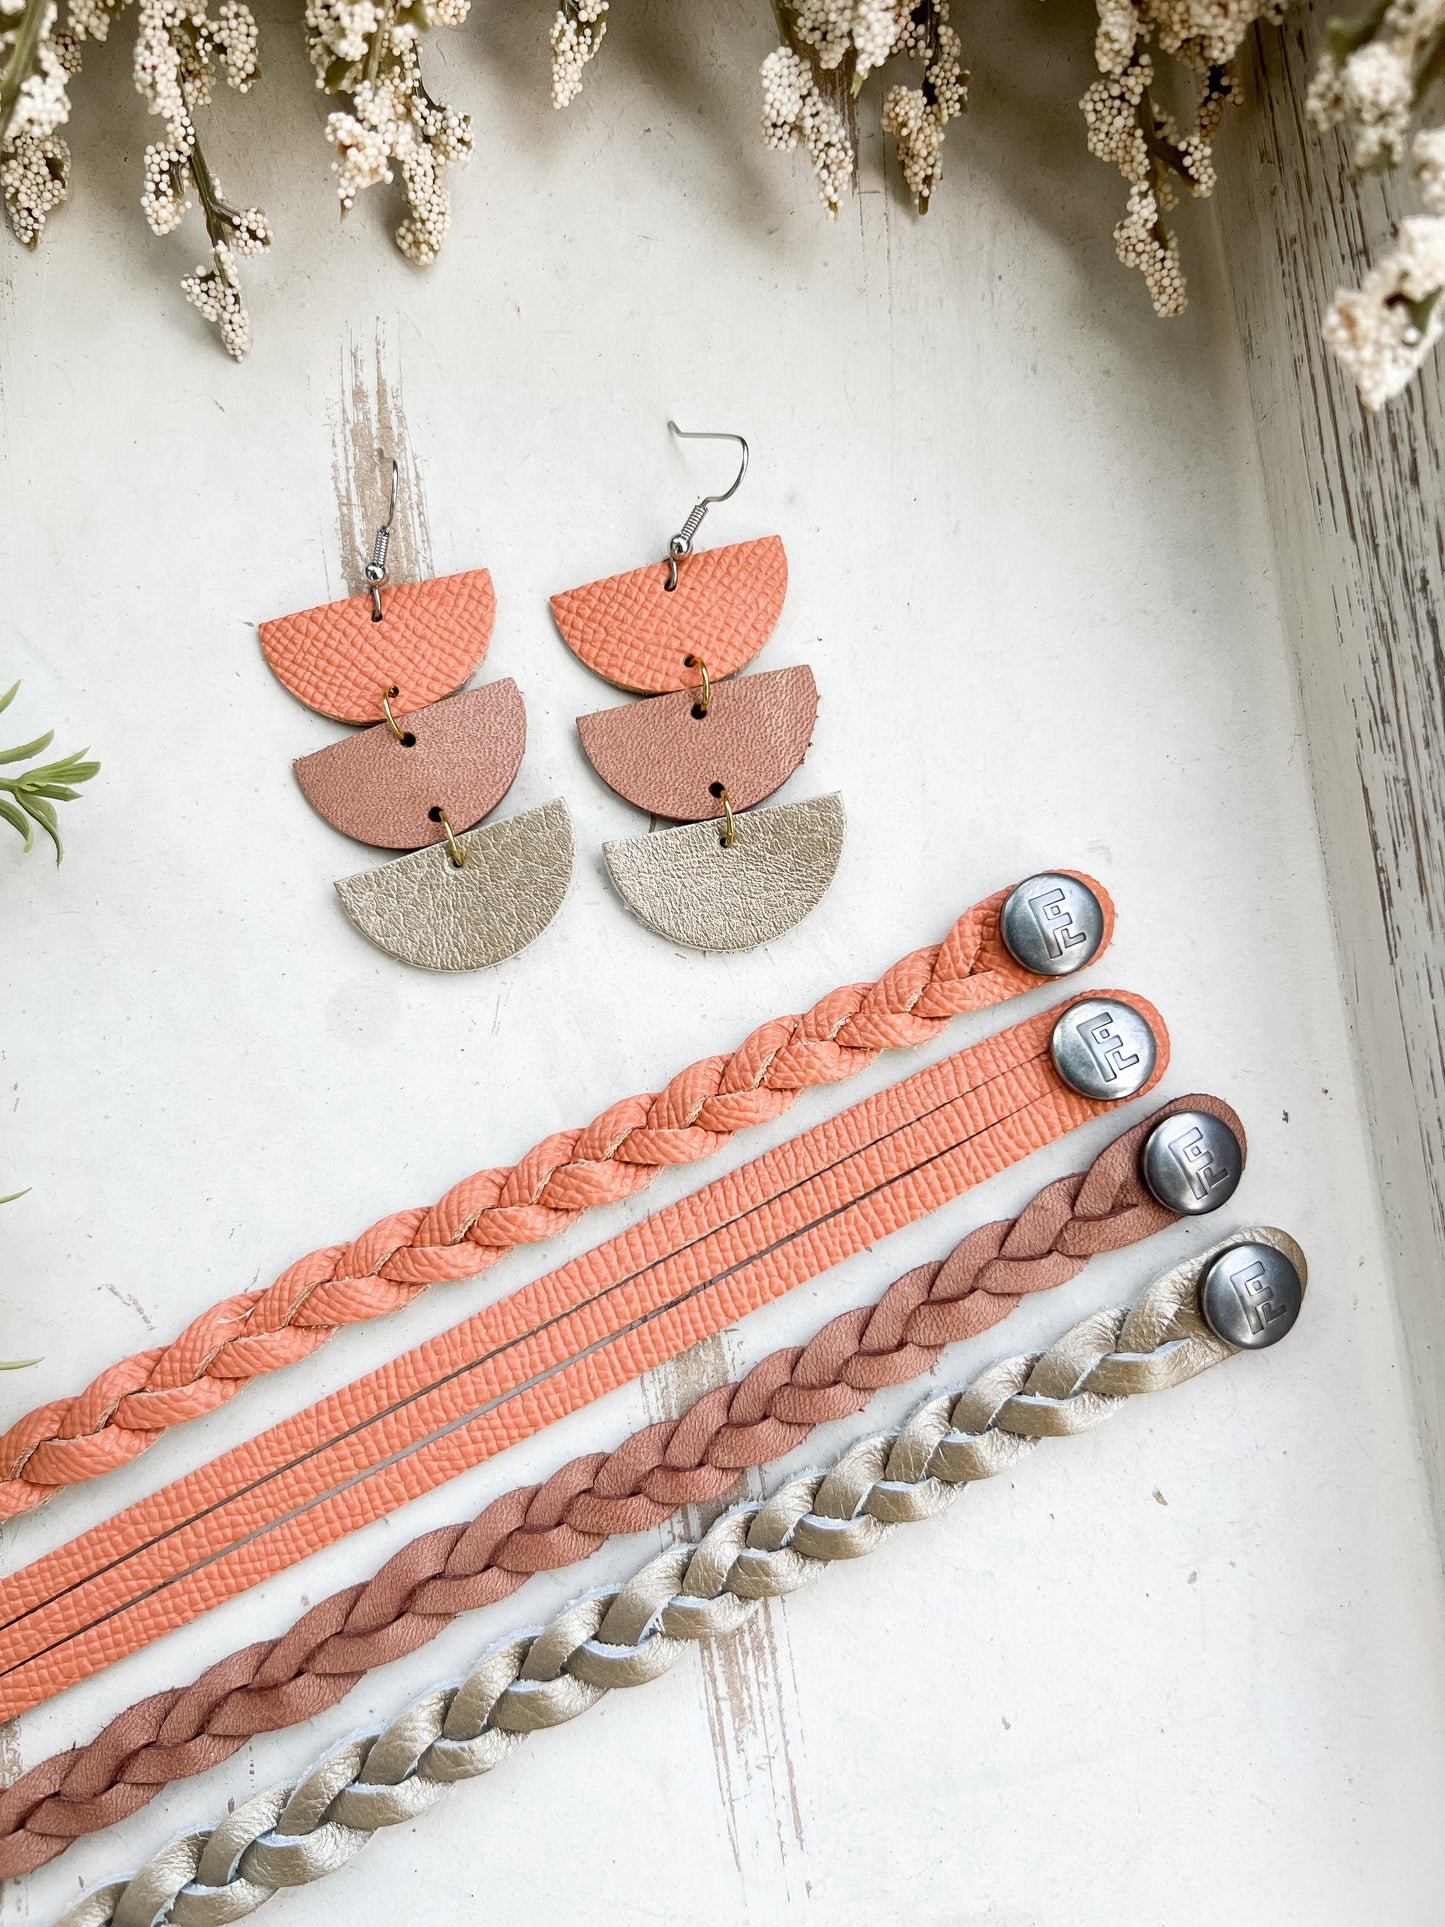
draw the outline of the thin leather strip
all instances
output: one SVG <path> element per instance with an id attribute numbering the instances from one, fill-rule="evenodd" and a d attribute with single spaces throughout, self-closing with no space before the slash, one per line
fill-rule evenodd
<path id="1" fill-rule="evenodd" d="M 1227 1123 L 1244 1148 L 1244 1129 L 1229 1105 L 1197 1093 L 1175 1101 L 1120 1135 L 1083 1171 L 1052 1181 L 1016 1217 L 971 1231 L 944 1261 L 919 1267 L 894 1282 L 877 1302 L 837 1315 L 808 1342 L 766 1356 L 740 1380 L 708 1391 L 683 1417 L 643 1427 L 613 1451 L 575 1458 L 542 1484 L 519 1488 L 494 1500 L 472 1521 L 427 1532 L 393 1555 L 373 1578 L 318 1602 L 282 1637 L 256 1643 L 213 1665 L 187 1687 L 158 1692 L 121 1713 L 92 1742 L 41 1762 L 0 1794 L 0 1881 L 33 1872 L 71 1844 L 132 1816 L 169 1784 L 218 1766 L 256 1735 L 300 1724 L 339 1703 L 368 1672 L 421 1648 L 463 1613 L 496 1603 L 516 1592 L 533 1572 L 558 1569 L 588 1557 L 610 1537 L 654 1528 L 682 1505 L 715 1501 L 734 1489 L 742 1475 L 794 1450 L 817 1425 L 856 1414 L 878 1390 L 933 1370 L 944 1347 L 977 1335 L 1003 1319 L 1024 1294 L 1055 1288 L 1078 1274 L 1093 1256 L 1138 1242 L 1177 1220 L 1141 1183 L 1137 1165 L 1143 1142 L 1163 1119 L 1181 1110 L 1206 1111 Z"/>
<path id="2" fill-rule="evenodd" d="M 342 1325 L 367 1320 L 403 1306 L 432 1284 L 473 1278 L 518 1245 L 539 1242 L 565 1228 L 588 1206 L 620 1201 L 644 1187 L 663 1166 L 694 1162 L 723 1148 L 736 1131 L 783 1114 L 803 1090 L 844 1080 L 872 1063 L 881 1050 L 928 1042 L 957 1015 L 986 1008 L 1047 982 L 1017 965 L 999 938 L 998 917 L 1009 891 L 1000 891 L 961 915 L 942 943 L 910 952 L 874 983 L 842 986 L 800 1016 L 784 1016 L 758 1027 L 735 1052 L 698 1060 L 657 1093 L 623 1099 L 582 1128 L 547 1136 L 513 1167 L 485 1169 L 462 1181 L 432 1207 L 390 1213 L 350 1243 L 325 1247 L 293 1263 L 267 1290 L 241 1292 L 209 1308 L 170 1344 L 133 1355 L 102 1372 L 81 1394 L 36 1407 L 0 1436 L 0 1519 L 31 1509 L 57 1487 L 86 1480 L 130 1461 L 170 1427 L 203 1415 L 234 1396 L 250 1379 L 308 1357 Z M 1106 913 L 1101 955 L 1114 934 L 1113 902 L 1097 880 L 1072 871 L 1095 893 Z"/>
<path id="3" fill-rule="evenodd" d="M 743 667 L 765 645 L 781 614 L 789 576 L 782 540 L 775 536 L 698 552 L 677 559 L 677 587 L 668 591 L 669 566 L 663 561 L 553 595 L 551 606 L 560 634 L 577 656 L 607 680 L 636 693 L 653 694 L 700 687 L 699 657 L 706 662 L 710 676 L 718 681 Z"/>
<path id="4" fill-rule="evenodd" d="M 35 1562 L 4 1584 L 0 1643 L 0 1718 L 11 1716 L 598 1397 L 1113 1106 L 1080 1097 L 1060 1082 L 1048 1053 L 1057 1010 L 1037 1016 L 857 1105 L 681 1201 Z M 1167 1067 L 1168 1038 L 1157 1012 L 1138 996 L 1103 993 L 1135 1007 L 1151 1025 L 1159 1045 L 1153 1084 Z"/>
<path id="5" fill-rule="evenodd" d="M 1046 1440 L 1083 1435 L 1117 1414 L 1128 1399 L 1173 1389 L 1235 1356 L 1204 1324 L 1198 1284 L 1211 1261 L 1238 1237 L 1187 1260 L 1149 1287 L 1132 1308 L 1091 1313 L 1040 1355 L 1015 1355 L 983 1370 L 964 1391 L 926 1399 L 899 1431 L 858 1439 L 825 1471 L 807 1471 L 722 1515 L 696 1546 L 668 1547 L 619 1588 L 595 1590 L 572 1602 L 547 1625 L 490 1645 L 467 1677 L 431 1688 L 381 1730 L 351 1734 L 327 1751 L 298 1782 L 257 1793 L 213 1826 L 190 1831 L 162 1847 L 137 1872 L 94 1888 L 66 1912 L 56 1927 L 228 1927 L 264 1906 L 280 1889 L 320 1881 L 350 1862 L 377 1830 L 417 1820 L 462 1782 L 493 1770 L 530 1734 L 574 1720 L 615 1690 L 644 1685 L 670 1670 L 695 1642 L 728 1639 L 770 1598 L 784 1598 L 816 1580 L 830 1565 L 875 1553 L 898 1528 L 936 1519 L 969 1484 L 1013 1471 Z M 1241 1238 L 1274 1245 L 1307 1277 L 1304 1253 L 1287 1233 L 1253 1226 Z"/>
<path id="6" fill-rule="evenodd" d="M 335 720 L 368 724 L 383 718 L 382 693 L 395 688 L 394 708 L 411 711 L 454 693 L 476 669 L 488 649 L 495 617 L 495 595 L 489 571 L 482 569 L 381 589 L 383 619 L 374 622 L 370 592 L 259 624 L 261 646 L 276 677 L 302 702 Z"/>

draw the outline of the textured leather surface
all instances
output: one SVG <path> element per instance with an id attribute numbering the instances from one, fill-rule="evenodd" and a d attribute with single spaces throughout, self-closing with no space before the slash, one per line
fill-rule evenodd
<path id="1" fill-rule="evenodd" d="M 942 1262 L 926 1263 L 893 1282 L 879 1299 L 833 1317 L 807 1342 L 763 1357 L 742 1379 L 709 1390 L 680 1418 L 644 1426 L 612 1451 L 574 1458 L 544 1481 L 498 1496 L 474 1520 L 426 1532 L 396 1552 L 372 1578 L 320 1601 L 279 1638 L 262 1640 L 214 1664 L 188 1686 L 154 1693 L 117 1716 L 94 1740 L 38 1763 L 0 1793 L 0 1881 L 35 1871 L 80 1837 L 93 1835 L 142 1809 L 165 1785 L 218 1766 L 259 1734 L 302 1723 L 339 1703 L 369 1671 L 416 1651 L 463 1614 L 510 1598 L 534 1572 L 559 1569 L 591 1556 L 609 1537 L 654 1529 L 682 1506 L 711 1503 L 734 1492 L 744 1471 L 760 1468 L 800 1446 L 816 1427 L 861 1412 L 876 1391 L 933 1371 L 945 1347 L 974 1337 L 1004 1319 L 1024 1295 L 1057 1288 L 1078 1274 L 1093 1256 L 1131 1246 L 1178 1220 L 1151 1196 L 1138 1173 L 1142 1142 L 1165 1118 L 1182 1110 L 1207 1110 L 1245 1140 L 1238 1116 L 1218 1099 L 1198 1093 L 1167 1105 L 1122 1133 L 1084 1171 L 1053 1180 L 1014 1219 L 978 1226 Z"/>
<path id="2" fill-rule="evenodd" d="M 964 1191 L 1083 1122 L 1117 1107 L 1081 1098 L 1060 1083 L 1049 1056 L 1048 1041 L 1061 1005 L 921 1072 L 707 1186 L 36 1561 L 0 1586 L 0 1718 L 8 1718 L 614 1388 Z M 1159 1040 L 1154 1083 L 1168 1064 L 1168 1036 L 1154 1008 L 1133 994 L 1098 992 L 1139 1009 Z"/>
<path id="3" fill-rule="evenodd" d="M 925 1399 L 899 1431 L 856 1438 L 825 1470 L 803 1471 L 721 1513 L 697 1544 L 669 1544 L 621 1586 L 595 1587 L 546 1623 L 492 1642 L 466 1677 L 433 1685 L 381 1728 L 354 1732 L 326 1749 L 297 1780 L 228 1804 L 225 1818 L 172 1838 L 134 1872 L 92 1888 L 55 1924 L 64 1927 L 233 1927 L 280 1892 L 325 1879 L 348 1865 L 374 1833 L 427 1818 L 430 1838 L 458 1840 L 476 1821 L 454 1814 L 451 1834 L 437 1836 L 431 1810 L 460 1783 L 490 1773 L 526 1737 L 563 1725 L 598 1705 L 609 1692 L 653 1683 L 696 1641 L 729 1642 L 770 1599 L 786 1599 L 836 1563 L 851 1565 L 888 1543 L 899 1526 L 935 1521 L 969 1483 L 1013 1473 L 1044 1442 L 1091 1433 L 1133 1397 L 1173 1389 L 1237 1355 L 1205 1326 L 1199 1303 L 1199 1279 L 1234 1239 L 1198 1254 L 1152 1284 L 1132 1307 L 1090 1313 L 1041 1354 L 1016 1355 L 986 1366 L 963 1391 Z M 850 1673 L 849 1656 L 897 1636 L 896 1614 L 884 1599 L 868 1641 L 851 1619 L 846 1638 L 820 1666 L 851 1705 L 877 1694 L 872 1656 Z M 906 1655 L 916 1671 L 933 1665 L 943 1692 L 956 1680 L 960 1654 L 933 1634 Z M 1242 1236 L 1280 1251 L 1305 1282 L 1304 1254 L 1288 1233 L 1253 1225 Z M 749 1655 L 735 1648 L 728 1668 L 732 1690 L 747 1691 Z M 958 1576 L 945 1570 L 933 1582 L 936 1594 L 954 1590 Z"/>
<path id="4" fill-rule="evenodd" d="M 362 842 L 389 849 L 414 850 L 444 841 L 445 829 L 428 815 L 435 805 L 445 810 L 455 832 L 473 828 L 501 802 L 516 776 L 527 742 L 525 708 L 516 683 L 509 677 L 396 716 L 398 726 L 415 741 L 403 742 L 382 722 L 292 763 L 297 781 L 311 806 L 336 829 Z"/>
<path id="5" fill-rule="evenodd" d="M 334 884 L 346 913 L 364 936 L 400 961 L 436 971 L 466 971 L 494 964 L 519 952 L 545 929 L 560 908 L 570 880 L 573 850 L 570 817 L 564 802 L 556 799 L 538 808 L 468 832 L 456 839 L 466 861 L 459 867 L 444 846 L 424 849 Z"/>
<path id="6" fill-rule="evenodd" d="M 259 630 L 262 648 L 275 674 L 299 700 L 333 719 L 354 723 L 369 723 L 382 719 L 382 691 L 398 688 L 392 707 L 413 710 L 453 693 L 474 672 L 487 651 L 495 618 L 495 598 L 490 573 L 484 569 L 381 589 L 383 620 L 374 623 L 369 593 L 262 623 Z"/>
<path id="7" fill-rule="evenodd" d="M 723 816 L 723 803 L 710 786 L 723 785 L 734 812 L 748 809 L 776 791 L 802 763 L 811 740 L 819 700 L 811 669 L 804 665 L 713 684 L 709 708 L 699 718 L 691 692 L 662 696 L 578 717 L 577 726 L 584 751 L 605 783 L 638 808 L 684 823 Z"/>
<path id="8" fill-rule="evenodd" d="M 660 562 L 552 596 L 551 607 L 561 635 L 581 660 L 617 686 L 639 693 L 660 693 L 699 686 L 699 672 L 684 661 L 690 654 L 703 658 L 713 679 L 722 679 L 744 666 L 765 645 L 780 616 L 787 588 L 787 560 L 780 537 L 771 536 L 680 558 L 676 590 L 667 591 L 668 567 Z"/>
<path id="9" fill-rule="evenodd" d="M 955 1016 L 985 1010 L 1046 982 L 1019 966 L 1001 941 L 999 922 L 1007 888 L 963 911 L 943 938 L 897 959 L 877 980 L 836 986 L 805 1011 L 762 1022 L 736 1049 L 701 1058 L 676 1073 L 661 1090 L 625 1096 L 582 1126 L 552 1131 L 512 1164 L 473 1171 L 429 1206 L 389 1211 L 352 1238 L 303 1254 L 266 1286 L 240 1291 L 204 1309 L 174 1339 L 106 1366 L 78 1393 L 45 1402 L 14 1420 L 0 1439 L 0 1517 L 17 1517 L 59 1487 L 90 1479 L 131 1461 L 170 1428 L 206 1416 L 253 1379 L 306 1359 L 341 1326 L 382 1316 L 409 1303 L 432 1285 L 474 1279 L 515 1246 L 539 1243 L 569 1227 L 584 1210 L 634 1196 L 665 1166 L 694 1163 L 721 1150 L 736 1132 L 781 1117 L 804 1090 L 841 1082 L 870 1066 L 880 1052 L 937 1040 Z M 1090 888 L 1105 910 L 1102 949 L 1112 940 L 1116 913 L 1100 881 L 1069 871 Z"/>
<path id="10" fill-rule="evenodd" d="M 608 841 L 602 848 L 614 886 L 635 915 L 651 928 L 674 941 L 709 951 L 747 950 L 776 937 L 806 916 L 824 896 L 840 862 L 847 823 L 841 797 L 835 793 L 744 813 L 735 819 L 735 843 L 725 847 L 716 822 L 702 822 L 634 839 Z"/>

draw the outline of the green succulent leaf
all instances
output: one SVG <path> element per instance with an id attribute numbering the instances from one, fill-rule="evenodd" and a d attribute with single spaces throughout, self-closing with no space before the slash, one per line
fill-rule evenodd
<path id="1" fill-rule="evenodd" d="M 54 732 L 50 731 L 31 742 L 0 752 L 0 765 L 26 760 L 46 749 L 53 740 Z"/>
<path id="2" fill-rule="evenodd" d="M 55 848 L 57 864 L 64 855 L 54 803 L 77 800 L 77 786 L 97 775 L 100 766 L 84 748 L 11 776 L 0 775 L 0 817 L 23 837 L 27 852 L 33 844 L 32 823 L 40 826 Z M 52 744 L 53 730 L 31 741 L 0 752 L 0 766 L 18 764 L 40 754 Z M 0 712 L 10 704 L 20 686 L 18 682 L 0 697 Z"/>
<path id="3" fill-rule="evenodd" d="M 33 841 L 33 834 L 29 823 L 23 813 L 4 798 L 0 796 L 0 816 L 23 836 L 25 850 L 29 850 Z"/>

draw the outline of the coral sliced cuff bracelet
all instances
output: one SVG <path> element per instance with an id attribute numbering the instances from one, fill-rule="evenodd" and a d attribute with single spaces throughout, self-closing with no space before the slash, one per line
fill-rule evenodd
<path id="1" fill-rule="evenodd" d="M 1157 1082 L 1167 1065 L 1168 1036 L 1153 1006 L 1132 994 L 1104 993 L 1028 1020 L 859 1104 L 709 1185 L 35 1562 L 0 1588 L 0 1717 L 10 1717 L 611 1390 Z"/>

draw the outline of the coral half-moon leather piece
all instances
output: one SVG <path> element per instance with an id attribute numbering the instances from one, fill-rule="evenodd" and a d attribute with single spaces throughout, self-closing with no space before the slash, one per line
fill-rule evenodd
<path id="1" fill-rule="evenodd" d="M 295 697 L 326 716 L 352 723 L 369 723 L 382 719 L 382 692 L 396 688 L 393 709 L 418 709 L 456 691 L 477 668 L 486 653 L 495 620 L 495 595 L 489 571 L 482 569 L 381 589 L 382 621 L 375 621 L 369 593 L 262 623 L 259 629 L 262 648 L 273 671 Z"/>
<path id="2" fill-rule="evenodd" d="M 693 692 L 679 692 L 582 716 L 576 722 L 584 751 L 605 783 L 638 808 L 684 823 L 723 816 L 722 788 L 734 812 L 748 809 L 775 792 L 801 764 L 810 745 L 819 699 L 811 669 L 804 665 L 763 673 L 713 685 L 708 709 L 700 716 Z"/>
<path id="3" fill-rule="evenodd" d="M 492 965 L 519 952 L 547 927 L 561 906 L 570 880 L 573 847 L 570 818 L 565 803 L 555 800 L 536 809 L 466 833 L 456 840 L 466 861 L 458 867 L 444 845 L 422 850 L 334 884 L 347 914 L 364 936 L 401 961 L 436 971 L 465 971 Z"/>
<path id="4" fill-rule="evenodd" d="M 668 591 L 669 569 L 665 561 L 553 595 L 550 605 L 562 637 L 582 661 L 619 687 L 641 693 L 662 693 L 699 686 L 699 672 L 685 661 L 689 655 L 703 659 L 713 680 L 741 669 L 763 647 L 777 624 L 786 594 L 788 571 L 782 539 L 771 536 L 679 558 L 677 588 Z"/>
<path id="5" fill-rule="evenodd" d="M 1061 1003 L 872 1096 L 682 1199 L 201 1467 L 7 1577 L 0 1591 L 0 1719 L 7 1719 L 579 1409 L 1119 1105 L 1084 1097 L 1062 1084 L 1048 1050 Z M 1131 1005 L 1152 1029 L 1158 1054 L 1149 1089 L 1168 1071 L 1169 1037 L 1158 1012 L 1139 996 L 1101 989 L 1096 996 Z M 522 1183 L 505 1191 L 521 1214 L 533 1209 Z"/>
<path id="6" fill-rule="evenodd" d="M 834 793 L 736 816 L 734 844 L 725 847 L 716 822 L 702 822 L 638 838 L 604 843 L 604 856 L 615 887 L 636 916 L 663 936 L 701 950 L 749 950 L 784 933 L 811 911 L 826 892 L 841 858 L 846 822 L 841 796 Z"/>
<path id="7" fill-rule="evenodd" d="M 307 802 L 333 827 L 362 842 L 384 848 L 414 850 L 445 840 L 445 827 L 429 813 L 442 808 L 455 832 L 472 828 L 499 804 L 515 779 L 527 742 L 525 708 L 518 686 L 508 677 L 396 716 L 400 740 L 383 722 L 294 762 L 293 769 Z"/>

